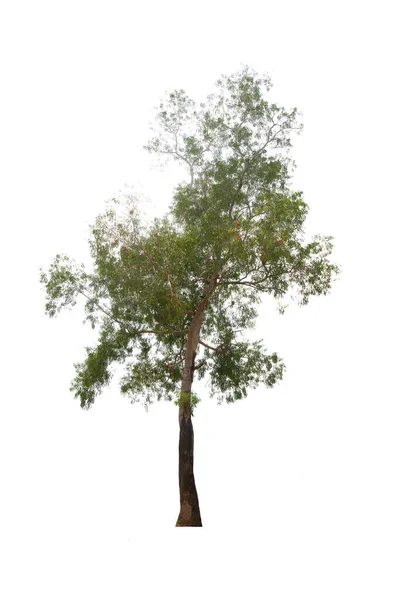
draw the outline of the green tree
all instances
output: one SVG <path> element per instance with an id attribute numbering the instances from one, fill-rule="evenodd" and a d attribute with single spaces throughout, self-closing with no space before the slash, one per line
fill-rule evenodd
<path id="1" fill-rule="evenodd" d="M 89 408 L 112 376 L 112 363 L 124 363 L 126 371 L 121 380 L 121 391 L 135 401 L 142 398 L 146 406 L 155 399 L 174 400 L 179 407 L 179 465 L 180 511 L 176 526 L 202 526 L 193 470 L 193 408 L 199 400 L 192 389 L 195 374 L 200 379 L 208 374 L 212 394 L 220 401 L 233 402 L 245 397 L 249 389 L 263 384 L 270 388 L 283 377 L 284 365 L 276 353 L 268 353 L 261 341 L 247 342 L 242 332 L 255 326 L 258 305 L 263 294 L 270 294 L 280 302 L 289 293 L 296 295 L 300 304 L 306 304 L 310 296 L 326 294 L 339 268 L 328 260 L 332 250 L 332 237 L 317 236 L 306 243 L 303 227 L 308 209 L 301 192 L 289 189 L 294 164 L 288 154 L 292 134 L 300 131 L 297 109 L 287 110 L 269 101 L 270 81 L 246 67 L 230 76 L 224 76 L 217 82 L 215 93 L 197 107 L 182 89 L 166 95 L 157 114 L 153 138 L 146 147 L 149 151 L 178 161 L 187 167 L 188 180 L 176 186 L 168 214 L 143 226 L 134 196 L 113 200 L 113 204 L 97 218 L 91 230 L 90 244 L 93 268 L 87 271 L 64 255 L 57 255 L 49 269 L 40 273 L 46 292 L 46 312 L 52 318 L 63 308 L 73 306 L 80 295 L 84 300 L 87 320 L 100 331 L 97 346 L 87 349 L 86 360 L 75 365 L 76 375 L 71 388 L 83 408 Z"/>

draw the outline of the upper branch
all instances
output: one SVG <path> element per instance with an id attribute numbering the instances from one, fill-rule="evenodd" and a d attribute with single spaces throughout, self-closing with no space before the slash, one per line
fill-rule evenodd
<path id="1" fill-rule="evenodd" d="M 160 330 L 142 330 L 130 331 L 129 333 L 132 335 L 150 334 L 165 335 L 181 335 L 185 334 L 189 332 L 189 328 L 184 330 L 169 331 L 167 330 L 162 331 Z"/>
<path id="2" fill-rule="evenodd" d="M 78 292 L 88 300 L 89 302 L 93 302 L 94 305 L 109 318 L 116 323 L 117 323 L 123 327 L 129 329 L 129 325 L 113 316 L 110 310 L 103 307 L 99 302 L 99 301 L 92 297 L 86 294 L 81 285 L 78 289 Z"/>
<path id="3" fill-rule="evenodd" d="M 219 352 L 225 345 L 226 347 L 226 343 L 223 343 L 216 347 L 212 347 L 212 346 L 206 343 L 201 340 L 199 340 L 199 343 L 205 347 L 215 352 Z"/>

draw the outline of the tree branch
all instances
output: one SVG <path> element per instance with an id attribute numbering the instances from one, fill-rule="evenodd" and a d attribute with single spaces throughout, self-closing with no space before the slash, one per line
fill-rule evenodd
<path id="1" fill-rule="evenodd" d="M 78 290 L 79 293 L 85 297 L 88 301 L 93 302 L 98 309 L 102 312 L 109 318 L 120 325 L 125 328 L 129 328 L 128 324 L 114 317 L 109 310 L 105 309 L 96 299 L 89 296 L 83 291 L 82 287 L 81 286 Z"/>
<path id="2" fill-rule="evenodd" d="M 257 281 L 248 281 L 244 280 L 230 281 L 221 281 L 217 284 L 220 285 L 231 285 L 229 284 L 236 285 L 243 285 L 257 289 L 257 286 L 262 283 L 263 283 L 268 280 L 269 276 L 267 276 Z"/>
<path id="3" fill-rule="evenodd" d="M 143 243 L 141 246 L 143 255 L 144 255 L 153 267 L 157 272 L 166 274 L 167 279 L 170 287 L 171 294 L 171 298 L 175 296 L 175 288 L 171 280 L 171 276 L 169 272 L 164 269 L 160 268 L 154 260 L 146 251 L 144 248 Z"/>
<path id="4" fill-rule="evenodd" d="M 184 362 L 185 358 L 186 357 L 184 357 L 179 360 L 175 362 L 171 363 L 168 363 L 164 361 L 164 363 L 163 363 L 167 369 L 171 371 L 177 366 L 183 362 Z"/>
<path id="5" fill-rule="evenodd" d="M 206 362 L 206 359 L 203 359 L 196 364 L 195 365 L 193 369 L 193 370 L 197 370 L 203 366 Z"/>
<path id="6" fill-rule="evenodd" d="M 200 303 L 196 309 L 194 319 L 199 318 L 203 312 L 208 303 L 210 298 L 218 284 L 218 280 L 219 274 L 214 274 L 209 281 L 207 281 Z"/>
<path id="7" fill-rule="evenodd" d="M 81 289 L 77 290 L 86 298 L 90 301 L 94 303 L 101 312 L 102 312 L 109 318 L 120 325 L 125 328 L 126 333 L 132 336 L 145 334 L 168 335 L 182 335 L 188 333 L 190 329 L 172 331 L 152 330 L 139 330 L 133 331 L 129 328 L 129 324 L 125 323 L 122 321 L 114 317 L 110 312 L 100 305 L 98 301 L 93 298 L 89 296 Z"/>
<path id="8" fill-rule="evenodd" d="M 171 331 L 151 330 L 140 330 L 132 331 L 128 332 L 132 335 L 147 334 L 168 335 L 181 335 L 185 334 L 189 332 L 189 328 L 184 330 Z"/>
<path id="9" fill-rule="evenodd" d="M 216 347 L 213 347 L 206 343 L 201 340 L 199 340 L 199 343 L 205 347 L 215 352 L 219 352 L 226 344 L 227 343 L 223 343 Z"/>

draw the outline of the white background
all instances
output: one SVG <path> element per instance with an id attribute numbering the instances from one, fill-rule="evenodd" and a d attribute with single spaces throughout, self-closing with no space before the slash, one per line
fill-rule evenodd
<path id="1" fill-rule="evenodd" d="M 400 595 L 400 535 L 398 345 L 398 185 L 399 101 L 395 3 L 385 2 L 177 2 L 4 2 L 0 17 L 1 71 L 1 370 L 0 438 L 1 452 L 0 590 L 3 599 L 41 599 L 266 598 L 273 600 L 399 599 Z M 87 413 L 68 391 L 75 361 L 81 360 L 94 335 L 77 310 L 50 321 L 45 315 L 39 272 L 59 251 L 86 262 L 88 227 L 109 197 L 126 184 L 141 184 L 160 213 L 168 206 L 176 176 L 174 169 L 156 170 L 142 147 L 147 141 L 153 108 L 164 91 L 182 87 L 198 100 L 208 94 L 219 75 L 237 70 L 243 62 L 272 77 L 274 100 L 303 111 L 304 133 L 295 140 L 296 184 L 311 207 L 307 231 L 335 236 L 335 258 L 344 271 L 328 297 L 312 299 L 306 308 L 291 307 L 283 317 L 268 300 L 261 311 L 257 334 L 287 362 L 285 380 L 274 390 L 260 389 L 235 405 L 219 406 L 202 390 L 202 402 L 195 414 L 195 470 L 204 527 L 200 529 L 174 529 L 178 511 L 178 426 L 175 405 L 154 404 L 148 415 L 140 404 L 132 405 L 112 385 Z"/>

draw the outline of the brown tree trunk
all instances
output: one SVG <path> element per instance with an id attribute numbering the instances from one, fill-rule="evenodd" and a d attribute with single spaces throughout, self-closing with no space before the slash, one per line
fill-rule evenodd
<path id="1" fill-rule="evenodd" d="M 179 477 L 180 499 L 180 511 L 176 525 L 178 527 L 201 527 L 202 525 L 198 498 L 193 471 L 194 443 L 194 436 L 190 410 L 187 410 L 180 421 L 179 456 Z"/>
<path id="2" fill-rule="evenodd" d="M 193 470 L 194 444 L 194 436 L 192 423 L 190 402 L 197 347 L 200 339 L 200 332 L 204 310 L 217 284 L 217 274 L 215 274 L 205 286 L 201 300 L 195 314 L 189 330 L 183 371 L 181 393 L 181 400 L 179 408 L 179 424 L 180 428 L 179 449 L 179 477 L 180 499 L 180 511 L 176 525 L 178 527 L 201 527 L 202 525 L 198 499 Z"/>
<path id="3" fill-rule="evenodd" d="M 180 428 L 179 447 L 179 478 L 180 500 L 180 511 L 176 525 L 178 527 L 202 527 L 198 498 L 193 471 L 194 455 L 194 434 L 191 416 L 190 397 L 194 371 L 194 367 L 196 352 L 192 350 L 190 363 L 186 362 L 186 366 L 190 365 L 190 371 L 184 371 L 184 376 L 182 384 L 182 393 L 187 394 L 186 398 L 181 397 L 181 403 L 179 407 L 179 424 Z"/>

